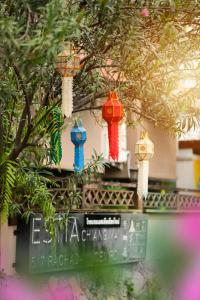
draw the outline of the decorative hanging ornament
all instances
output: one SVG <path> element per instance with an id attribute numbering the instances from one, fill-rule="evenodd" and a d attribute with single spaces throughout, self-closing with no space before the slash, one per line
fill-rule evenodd
<path id="1" fill-rule="evenodd" d="M 80 56 L 76 54 L 75 53 L 71 44 L 68 44 L 65 50 L 58 54 L 56 62 L 56 69 L 60 74 L 62 77 L 62 103 L 61 107 L 63 115 L 70 118 L 73 110 L 73 78 L 76 74 L 80 68 Z"/>
<path id="2" fill-rule="evenodd" d="M 140 138 L 137 142 L 135 146 L 135 154 L 138 161 L 138 176 L 137 191 L 137 195 L 138 193 L 140 199 L 147 196 L 148 192 L 148 186 L 149 166 L 149 160 L 153 157 L 154 151 L 154 145 L 147 135 L 149 134 L 145 131 L 146 132 L 142 132 Z"/>
<path id="3" fill-rule="evenodd" d="M 119 152 L 119 128 L 118 126 L 121 119 L 123 118 L 124 114 L 123 104 L 118 100 L 118 97 L 116 92 L 112 91 L 113 92 L 109 92 L 108 100 L 104 104 L 102 107 L 102 114 L 103 118 L 108 124 L 108 128 L 109 148 L 109 156 L 114 160 L 118 160 Z"/>
<path id="4" fill-rule="evenodd" d="M 50 153 L 51 161 L 52 162 L 56 164 L 59 164 L 62 158 L 62 154 L 61 135 L 61 127 L 63 126 L 64 122 L 61 112 L 59 107 L 56 107 L 52 110 L 51 115 L 51 126 L 50 124 L 51 132 L 51 140 L 50 145 L 51 143 L 51 149 Z"/>
<path id="5" fill-rule="evenodd" d="M 81 119 L 78 121 L 76 120 L 73 127 L 71 131 L 71 140 L 74 145 L 75 145 L 74 162 L 74 170 L 77 172 L 82 171 L 84 167 L 84 148 L 83 146 L 87 138 L 86 134 L 86 130 L 83 128 Z"/>
<path id="6" fill-rule="evenodd" d="M 140 13 L 141 16 L 145 17 L 149 17 L 150 13 L 148 9 L 146 7 L 142 9 Z"/>

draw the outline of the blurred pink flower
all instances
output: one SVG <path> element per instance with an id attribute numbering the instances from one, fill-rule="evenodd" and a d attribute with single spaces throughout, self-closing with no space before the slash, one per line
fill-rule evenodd
<path id="1" fill-rule="evenodd" d="M 42 300 L 79 300 L 77 290 L 75 285 L 73 282 L 61 280 L 57 280 L 55 277 L 54 279 L 50 281 L 48 285 L 44 288 Z"/>
<path id="2" fill-rule="evenodd" d="M 144 17 L 148 17 L 150 14 L 149 10 L 147 8 L 143 8 L 140 13 L 140 15 Z"/>
<path id="3" fill-rule="evenodd" d="M 180 220 L 177 220 L 176 227 L 176 233 L 178 241 L 187 249 L 197 252 L 199 252 L 200 250 L 200 214 L 196 213 L 195 213 L 183 216 Z"/>
<path id="4" fill-rule="evenodd" d="M 48 285 L 40 289 L 34 289 L 24 281 L 13 277 L 7 277 L 0 279 L 0 300 L 58 300 L 77 300 L 81 298 L 79 296 L 83 293 L 77 285 L 75 281 L 71 280 L 65 281 L 66 280 L 61 280 L 54 278 L 50 280 Z"/>
<path id="5" fill-rule="evenodd" d="M 35 299 L 39 300 L 39 296 L 36 292 L 36 291 L 31 288 L 24 282 L 20 280 L 15 278 L 8 277 L 6 278 L 0 279 L 0 299 L 3 300 L 35 300 Z"/>
<path id="6" fill-rule="evenodd" d="M 187 272 L 180 282 L 177 289 L 177 295 L 176 293 L 177 298 L 175 299 L 180 300 L 200 300 L 200 268 L 194 268 L 194 269 Z"/>

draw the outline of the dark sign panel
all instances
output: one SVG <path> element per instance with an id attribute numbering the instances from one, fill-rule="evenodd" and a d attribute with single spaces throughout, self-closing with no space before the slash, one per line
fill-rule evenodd
<path id="1" fill-rule="evenodd" d="M 62 220 L 62 226 L 56 226 L 56 233 L 53 241 L 44 227 L 44 222 L 42 217 L 39 213 L 31 217 L 28 224 L 21 220 L 18 224 L 17 232 L 16 267 L 17 271 L 22 271 L 32 273 L 40 273 L 58 271 L 64 271 L 77 268 L 89 266 L 94 263 L 101 264 L 106 264 L 129 263 L 143 260 L 145 258 L 147 235 L 147 218 L 144 214 L 126 213 L 93 213 L 89 214 L 79 213 L 71 213 L 63 224 Z M 62 219 L 63 215 L 58 214 L 58 218 Z"/>

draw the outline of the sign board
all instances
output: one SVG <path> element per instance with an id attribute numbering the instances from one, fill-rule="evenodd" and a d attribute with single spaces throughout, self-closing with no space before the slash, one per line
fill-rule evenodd
<path id="1" fill-rule="evenodd" d="M 85 220 L 85 222 L 84 223 L 86 227 L 120 227 L 121 221 L 121 217 L 120 215 L 106 214 L 85 214 L 84 218 Z"/>
<path id="2" fill-rule="evenodd" d="M 22 220 L 18 221 L 17 234 L 16 263 L 17 272 L 27 272 L 33 274 L 60 271 L 65 271 L 83 267 L 94 265 L 94 262 L 98 264 L 114 264 L 135 262 L 145 259 L 147 235 L 147 215 L 139 214 L 129 212 L 121 213 L 97 213 L 70 213 L 62 228 L 56 225 L 54 241 L 44 227 L 44 221 L 42 215 L 36 214 L 30 217 L 28 225 Z M 59 213 L 58 218 L 63 217 Z"/>

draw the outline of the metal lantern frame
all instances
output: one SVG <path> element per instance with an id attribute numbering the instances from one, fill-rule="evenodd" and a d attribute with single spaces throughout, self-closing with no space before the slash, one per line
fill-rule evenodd
<path id="1" fill-rule="evenodd" d="M 149 139 L 148 134 L 147 132 L 142 132 L 140 138 L 136 144 L 135 147 L 135 154 L 138 160 L 141 161 L 145 160 L 149 160 L 153 157 L 154 151 L 154 146 L 153 142 Z"/>
<path id="2" fill-rule="evenodd" d="M 68 48 L 70 49 L 64 50 L 58 54 L 56 62 L 56 70 L 60 73 L 62 77 L 74 77 L 80 69 L 81 68 L 80 63 L 80 57 L 79 55 L 75 53 L 75 49 Z"/>

